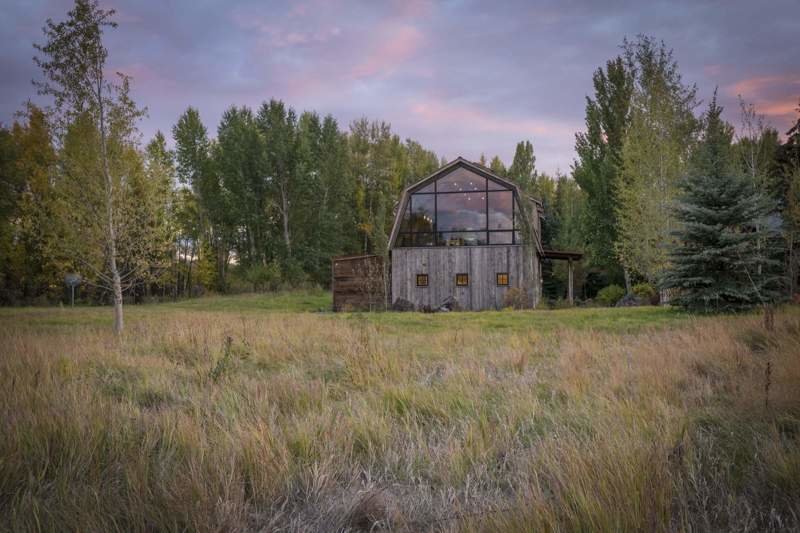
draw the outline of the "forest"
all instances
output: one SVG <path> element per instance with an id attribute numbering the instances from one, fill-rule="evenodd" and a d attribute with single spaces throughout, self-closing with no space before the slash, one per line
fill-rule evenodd
<path id="1" fill-rule="evenodd" d="M 121 73 L 109 78 L 103 32 L 115 29 L 114 11 L 104 11 L 95 2 L 77 1 L 66 22 L 47 22 L 35 61 L 42 72 L 33 89 L 50 103 L 41 107 L 28 102 L 13 123 L 0 128 L 0 303 L 6 305 L 67 303 L 66 276 L 80 280 L 76 296 L 78 303 L 139 302 L 171 300 L 202 295 L 329 285 L 332 256 L 384 252 L 400 192 L 446 162 L 419 142 L 399 135 L 385 121 L 362 118 L 344 126 L 332 116 L 295 108 L 268 95 L 257 109 L 232 103 L 213 132 L 201 119 L 201 110 L 189 105 L 170 130 L 145 140 L 137 130 L 148 111 L 131 97 L 132 79 Z M 698 100 L 698 87 L 684 80 L 668 44 L 644 35 L 622 41 L 619 54 L 592 73 L 594 91 L 585 101 L 585 130 L 575 133 L 576 158 L 569 174 L 550 175 L 536 170 L 535 139 L 519 141 L 511 164 L 482 155 L 479 162 L 544 202 L 544 248 L 583 251 L 586 259 L 577 267 L 576 292 L 580 301 L 591 300 L 605 286 L 621 286 L 626 293 L 639 284 L 658 290 L 666 287 L 685 225 L 678 207 L 703 154 L 722 151 L 724 173 L 741 181 L 740 196 L 758 204 L 741 224 L 756 229 L 759 253 L 772 263 L 771 289 L 785 299 L 796 291 L 800 229 L 800 121 L 784 133 L 769 125 L 755 107 L 740 98 L 739 125 L 721 122 L 719 106 Z M 545 296 L 556 304 L 565 294 L 565 271 L 545 263 Z M 716 115 L 720 135 L 709 149 L 709 117 Z"/>

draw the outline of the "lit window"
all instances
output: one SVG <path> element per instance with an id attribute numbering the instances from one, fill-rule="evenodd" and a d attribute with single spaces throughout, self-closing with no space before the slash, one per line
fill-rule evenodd
<path id="1" fill-rule="evenodd" d="M 497 273 L 496 276 L 496 282 L 498 286 L 508 286 L 509 284 L 509 277 L 508 273 Z"/>
<path id="2" fill-rule="evenodd" d="M 427 287 L 428 285 L 428 275 L 426 274 L 417 274 L 416 277 L 416 286 L 419 287 Z"/>
<path id="3" fill-rule="evenodd" d="M 469 284 L 469 277 L 467 273 L 458 273 L 460 274 L 456 274 L 456 285 L 459 286 L 468 286 Z"/>

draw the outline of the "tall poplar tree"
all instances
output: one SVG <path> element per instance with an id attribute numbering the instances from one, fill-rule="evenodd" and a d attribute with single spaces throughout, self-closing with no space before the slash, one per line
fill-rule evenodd
<path id="1" fill-rule="evenodd" d="M 697 121 L 694 115 L 696 87 L 684 84 L 670 49 L 646 36 L 640 36 L 635 42 L 624 42 L 626 68 L 633 80 L 633 95 L 631 99 L 629 122 L 623 137 L 621 174 L 617 186 L 615 207 L 617 223 L 617 237 L 615 249 L 626 273 L 626 284 L 630 290 L 631 278 L 636 277 L 655 284 L 668 264 L 668 250 L 676 225 L 672 208 L 679 178 L 683 175 L 697 127 Z"/>
<path id="2" fill-rule="evenodd" d="M 531 141 L 525 141 L 520 141 L 517 145 L 512 163 L 507 172 L 510 180 L 514 182 L 527 194 L 533 194 L 535 191 L 537 174 L 535 164 L 536 159 Z"/>
<path id="3" fill-rule="evenodd" d="M 573 171 L 573 177 L 586 195 L 586 213 L 585 224 L 586 245 L 591 264 L 606 271 L 612 281 L 622 281 L 622 271 L 615 249 L 618 233 L 617 212 L 615 208 L 622 165 L 622 154 L 623 142 L 629 122 L 630 103 L 633 90 L 633 78 L 622 57 L 618 56 L 606 63 L 605 69 L 599 67 L 593 76 L 594 97 L 586 97 L 586 131 L 576 134 L 575 150 L 578 156 Z"/>

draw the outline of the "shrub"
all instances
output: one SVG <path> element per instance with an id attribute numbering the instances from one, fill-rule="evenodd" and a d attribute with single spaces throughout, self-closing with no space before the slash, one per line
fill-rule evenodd
<path id="1" fill-rule="evenodd" d="M 275 263 L 271 263 L 267 265 L 254 265 L 248 268 L 245 275 L 245 279 L 253 285 L 253 290 L 258 291 L 274 291 L 278 289 L 281 283 L 281 272 L 279 266 Z"/>
<path id="2" fill-rule="evenodd" d="M 652 304 L 657 303 L 658 299 L 658 293 L 652 285 L 648 283 L 640 283 L 633 286 L 632 291 L 633 294 L 642 299 L 646 300 Z"/>
<path id="3" fill-rule="evenodd" d="M 601 289 L 597 294 L 596 301 L 602 305 L 609 306 L 615 305 L 625 294 L 625 290 L 620 286 L 612 284 Z"/>
<path id="4" fill-rule="evenodd" d="M 504 295 L 504 307 L 511 307 L 515 309 L 523 309 L 531 307 L 527 292 L 520 288 L 509 288 Z"/>
<path id="5" fill-rule="evenodd" d="M 283 277 L 283 281 L 287 284 L 288 288 L 297 288 L 306 285 L 308 281 L 308 277 L 299 262 L 293 259 L 287 259 L 282 266 Z"/>

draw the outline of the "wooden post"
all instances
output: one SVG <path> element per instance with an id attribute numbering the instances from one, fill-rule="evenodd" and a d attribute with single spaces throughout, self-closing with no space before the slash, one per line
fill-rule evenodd
<path id="1" fill-rule="evenodd" d="M 568 303 L 572 306 L 574 302 L 573 277 L 573 262 L 571 258 L 568 259 Z"/>

